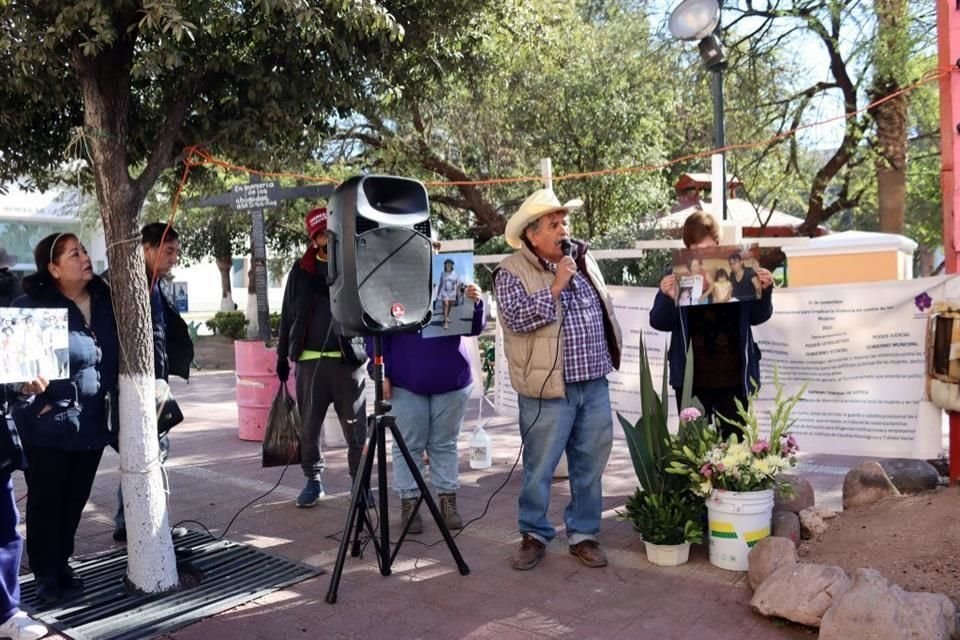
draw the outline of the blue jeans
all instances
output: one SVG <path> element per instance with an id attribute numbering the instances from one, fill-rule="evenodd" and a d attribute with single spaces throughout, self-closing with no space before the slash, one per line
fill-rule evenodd
<path id="1" fill-rule="evenodd" d="M 602 494 L 601 477 L 608 460 L 612 445 L 612 418 L 607 378 L 599 378 L 588 382 L 566 383 L 566 398 L 544 399 L 518 396 L 520 430 L 523 440 L 523 483 L 519 499 L 519 530 L 547 544 L 556 536 L 556 530 L 547 517 L 552 476 L 563 452 L 567 454 L 571 500 L 564 513 L 567 536 L 570 546 L 588 539 L 595 539 L 600 527 L 602 508 Z"/>
<path id="2" fill-rule="evenodd" d="M 423 452 L 428 451 L 430 467 L 430 483 L 438 493 L 454 493 L 458 489 L 459 465 L 457 443 L 472 386 L 442 394 L 421 395 L 393 386 L 391 402 L 398 429 L 422 476 L 424 471 Z M 395 442 L 392 449 L 394 480 L 394 488 L 401 498 L 417 498 L 421 493 Z"/>

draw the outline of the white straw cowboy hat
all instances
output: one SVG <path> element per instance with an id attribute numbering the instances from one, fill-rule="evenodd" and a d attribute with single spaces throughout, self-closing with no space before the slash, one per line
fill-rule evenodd
<path id="1" fill-rule="evenodd" d="M 536 191 L 525 200 L 517 211 L 508 221 L 504 233 L 507 244 L 516 250 L 522 246 L 522 237 L 523 232 L 529 224 L 546 214 L 558 211 L 568 212 L 584 205 L 581 199 L 570 200 L 562 205 L 552 190 L 544 188 Z"/>

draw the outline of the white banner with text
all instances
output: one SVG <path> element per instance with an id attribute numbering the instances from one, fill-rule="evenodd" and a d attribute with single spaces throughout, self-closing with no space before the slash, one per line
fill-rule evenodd
<path id="1" fill-rule="evenodd" d="M 777 289 L 773 296 L 774 314 L 769 321 L 752 329 L 761 350 L 761 390 L 758 414 L 764 421 L 774 393 L 774 368 L 788 393 L 808 384 L 802 401 L 794 411 L 794 430 L 803 452 L 886 457 L 933 458 L 942 451 L 943 412 L 924 400 L 924 351 L 927 311 L 934 301 L 960 300 L 960 278 L 950 276 L 913 280 Z M 639 342 L 642 334 L 651 363 L 654 385 L 660 390 L 669 335 L 649 327 L 649 314 L 656 288 L 611 287 L 618 319 L 623 330 L 624 344 L 621 368 L 609 376 L 612 408 L 632 421 L 639 416 Z M 510 383 L 499 324 L 497 334 L 495 400 L 499 414 L 517 414 L 516 394 Z M 676 402 L 670 389 L 668 403 L 672 429 L 676 427 Z M 623 435 L 615 418 L 615 435 Z"/>

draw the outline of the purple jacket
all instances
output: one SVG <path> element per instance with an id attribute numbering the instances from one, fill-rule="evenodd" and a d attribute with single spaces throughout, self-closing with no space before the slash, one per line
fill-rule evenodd
<path id="1" fill-rule="evenodd" d="M 446 393 L 464 388 L 472 383 L 470 361 L 465 342 L 458 336 L 447 336 L 425 339 L 420 332 L 386 335 L 382 337 L 382 344 L 385 375 L 393 385 L 419 395 L 432 395 Z M 471 336 L 480 335 L 487 321 L 485 306 L 482 300 L 475 303 Z M 365 342 L 371 365 L 373 361 L 373 339 L 368 337 Z"/>

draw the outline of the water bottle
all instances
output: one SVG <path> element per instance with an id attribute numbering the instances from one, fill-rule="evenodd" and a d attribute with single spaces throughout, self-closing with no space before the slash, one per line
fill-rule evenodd
<path id="1" fill-rule="evenodd" d="M 470 467 L 473 469 L 484 469 L 492 466 L 492 456 L 491 441 L 482 424 L 476 427 L 470 441 Z"/>

